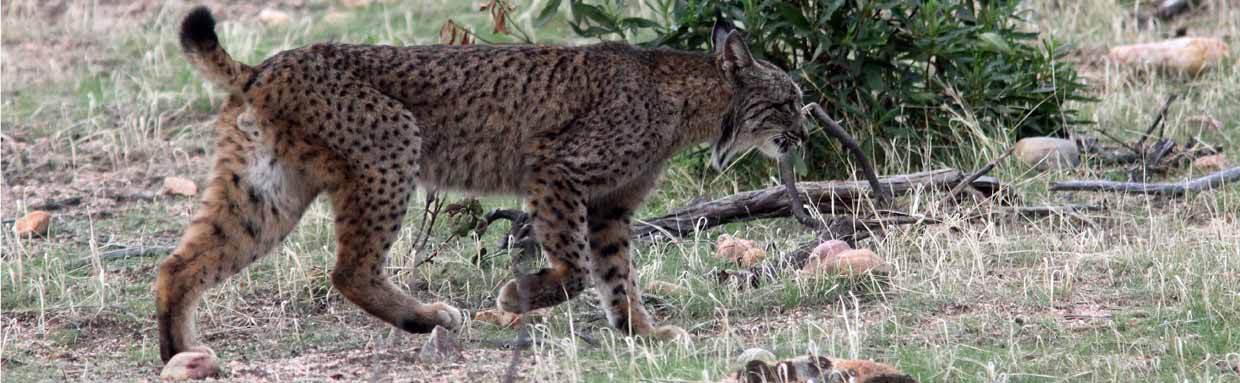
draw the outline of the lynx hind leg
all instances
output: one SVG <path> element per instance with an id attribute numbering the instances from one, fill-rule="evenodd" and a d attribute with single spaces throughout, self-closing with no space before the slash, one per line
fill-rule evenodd
<path id="1" fill-rule="evenodd" d="M 386 255 L 397 238 L 409 199 L 415 188 L 420 147 L 420 136 L 413 115 L 398 102 L 362 83 L 352 87 L 346 84 L 339 87 L 343 99 L 366 103 L 374 112 L 358 109 L 356 113 L 336 116 L 355 126 L 368 128 L 369 138 L 362 136 L 349 147 L 339 141 L 332 149 L 348 160 L 340 170 L 346 175 L 332 195 L 337 243 L 337 262 L 332 274 L 333 285 L 348 299 L 366 312 L 404 330 L 415 333 L 429 333 L 437 324 L 454 330 L 464 323 L 462 311 L 445 303 L 424 304 L 399 289 L 388 277 L 385 271 Z M 375 139 L 380 137 L 393 137 L 393 139 Z"/>
<path id="2" fill-rule="evenodd" d="M 338 245 L 337 263 L 332 273 L 332 284 L 349 300 L 371 315 L 411 333 L 429 333 L 437 324 L 453 330 L 463 324 L 464 318 L 460 310 L 445 303 L 424 304 L 399 289 L 385 272 L 386 254 L 398 236 L 406 202 L 413 186 L 411 179 L 406 181 L 394 180 L 403 190 L 394 197 L 387 197 L 388 180 L 381 178 L 371 184 L 357 178 L 334 193 L 333 202 L 336 218 L 336 234 Z"/>
<path id="3" fill-rule="evenodd" d="M 609 322 L 611 326 L 626 333 L 647 336 L 662 340 L 672 340 L 689 341 L 687 331 L 675 326 L 656 326 L 655 322 L 642 303 L 641 292 L 637 282 L 637 271 L 628 253 L 631 238 L 630 217 L 634 209 L 639 206 L 646 193 L 653 186 L 654 176 L 613 193 L 609 196 L 591 203 L 589 211 L 589 243 L 592 257 L 590 273 Z"/>
<path id="4" fill-rule="evenodd" d="M 317 188 L 304 182 L 305 178 L 289 164 L 273 156 L 272 151 L 255 144 L 248 136 L 238 132 L 237 115 L 241 108 L 238 100 L 231 100 L 221 113 L 216 156 L 209 183 L 203 194 L 201 204 L 175 250 L 161 262 L 154 287 L 161 359 L 166 362 L 180 352 L 197 351 L 213 354 L 210 349 L 195 342 L 194 313 L 200 297 L 208 289 L 225 280 L 267 253 L 294 228 L 302 213 L 318 192 Z"/>
<path id="5" fill-rule="evenodd" d="M 577 296 L 586 286 L 586 266 L 588 262 L 585 221 L 586 209 L 581 190 L 568 167 L 560 164 L 535 165 L 526 192 L 529 206 L 532 210 L 533 230 L 550 266 L 539 271 L 510 281 L 502 287 L 497 298 L 497 306 L 506 311 L 518 313 L 556 305 Z"/>

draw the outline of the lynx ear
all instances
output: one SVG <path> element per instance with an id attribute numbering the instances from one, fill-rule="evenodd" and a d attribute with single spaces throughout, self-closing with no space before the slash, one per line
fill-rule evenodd
<path id="1" fill-rule="evenodd" d="M 742 31 L 733 31 L 728 34 L 723 43 L 719 55 L 721 70 L 726 74 L 733 77 L 737 71 L 750 67 L 754 62 Z"/>
<path id="2" fill-rule="evenodd" d="M 713 53 L 717 54 L 721 53 L 725 40 L 730 33 L 735 30 L 734 26 L 730 22 L 725 19 L 720 11 L 716 8 L 715 16 L 715 20 L 712 28 L 711 41 Z"/>

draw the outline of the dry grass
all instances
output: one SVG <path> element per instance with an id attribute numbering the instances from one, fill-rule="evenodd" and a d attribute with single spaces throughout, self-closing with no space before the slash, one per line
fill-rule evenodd
<path id="1" fill-rule="evenodd" d="M 1165 381 L 1240 382 L 1240 191 L 1236 187 L 1177 200 L 1127 196 L 1047 193 L 1046 183 L 1058 178 L 1113 177 L 1114 170 L 1090 165 L 1067 173 L 1032 173 L 1013 162 L 1001 165 L 995 175 L 1011 181 L 1026 203 L 1100 202 L 1110 209 L 1087 217 L 1015 218 L 963 221 L 964 213 L 947 216 L 948 225 L 900 229 L 864 243 L 888 258 L 897 272 L 886 285 L 831 279 L 785 279 L 756 289 L 736 290 L 718 284 L 712 272 L 729 266 L 713 258 L 713 237 L 725 232 L 757 240 L 775 255 L 809 236 L 792 222 L 768 221 L 726 226 L 683 240 L 644 242 L 636 250 L 643 282 L 662 279 L 688 287 L 685 294 L 665 297 L 658 316 L 693 332 L 693 346 L 648 343 L 613 335 L 586 298 L 560 306 L 534 328 L 538 342 L 522 371 L 528 381 L 714 381 L 732 369 L 740 349 L 763 346 L 782 357 L 811 353 L 886 361 L 927 382 L 1087 381 L 1092 382 Z M 0 366 L 3 380 L 151 380 L 159 373 L 150 288 L 157 258 L 136 258 L 69 268 L 70 262 L 94 257 L 116 244 L 174 244 L 195 203 L 174 197 L 132 198 L 157 191 L 163 176 L 183 175 L 202 183 L 211 142 L 206 127 L 223 95 L 190 72 L 173 41 L 176 20 L 189 6 L 173 1 L 17 1 L 5 2 L 3 12 L 0 217 L 11 219 L 46 201 L 82 196 L 82 203 L 56 212 L 49 238 L 16 238 L 7 225 L 0 232 Z M 495 380 L 508 355 L 477 340 L 513 338 L 513 331 L 473 322 L 458 334 L 469 349 L 465 363 L 431 367 L 416 361 L 416 348 L 425 337 L 399 333 L 360 312 L 332 290 L 327 276 L 334 257 L 330 215 L 320 202 L 305 216 L 299 229 L 271 255 L 211 292 L 200 309 L 199 328 L 235 380 L 366 380 L 377 370 L 382 381 Z M 1196 136 L 1226 146 L 1229 158 L 1240 159 L 1240 68 L 1235 63 L 1192 79 L 1110 66 L 1096 58 L 1114 44 L 1159 39 L 1175 26 L 1137 30 L 1130 1 L 1041 1 L 1030 3 L 1031 28 L 1077 45 L 1081 64 L 1102 102 L 1083 106 L 1099 128 L 1127 137 L 1137 136 L 1169 91 L 1185 96 L 1168 115 L 1169 136 Z M 289 26 L 265 28 L 254 18 L 260 7 L 232 0 L 217 0 L 224 43 L 237 58 L 254 63 L 276 51 L 319 40 L 412 44 L 435 41 L 440 23 L 449 16 L 468 25 L 483 25 L 483 16 L 468 2 L 440 0 L 349 10 L 330 1 L 281 0 L 271 4 L 294 15 Z M 492 307 L 496 290 L 507 278 L 508 255 L 493 248 L 500 226 L 481 237 L 446 242 L 446 230 L 435 232 L 430 250 L 440 252 L 433 263 L 414 269 L 410 244 L 421 212 L 418 204 L 393 254 L 392 268 L 422 300 L 446 300 L 470 310 Z M 700 197 L 735 191 L 728 175 L 696 174 L 675 168 L 641 215 L 651 215 Z M 1240 5 L 1233 1 L 1205 0 L 1208 10 L 1183 18 L 1192 35 L 1236 36 L 1240 29 Z M 940 195 L 916 194 L 902 202 L 912 213 L 937 212 Z M 1186 123 L 1199 114 L 1225 122 L 1220 132 Z M 540 30 L 542 41 L 564 41 L 564 25 Z M 342 23 L 323 22 L 323 16 L 336 10 L 349 15 Z M 993 142 L 978 150 L 999 154 L 1009 143 Z M 593 347 L 574 335 L 587 332 L 602 344 Z M 481 247 L 489 247 L 494 258 L 473 260 Z M 493 199 L 487 206 L 517 206 L 512 199 Z M 888 168 L 887 173 L 921 170 Z"/>

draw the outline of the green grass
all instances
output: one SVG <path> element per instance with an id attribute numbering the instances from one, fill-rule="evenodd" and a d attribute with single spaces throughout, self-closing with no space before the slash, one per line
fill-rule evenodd
<path id="1" fill-rule="evenodd" d="M 756 240 L 774 257 L 811 237 L 793 222 L 776 220 L 730 224 L 678 240 L 640 241 L 634 250 L 642 284 L 662 280 L 686 287 L 684 293 L 660 296 L 669 305 L 656 310 L 662 321 L 690 329 L 693 345 L 651 343 L 613 333 L 586 296 L 557 307 L 534 327 L 538 345 L 526 356 L 525 381 L 716 381 L 736 368 L 740 350 L 760 346 L 783 358 L 812 353 L 889 362 L 925 382 L 1108 382 L 1153 381 L 1236 382 L 1240 377 L 1221 368 L 1240 353 L 1240 191 L 1233 187 L 1176 200 L 1127 196 L 1050 193 L 1049 181 L 1073 178 L 1123 178 L 1119 170 L 1090 165 L 1062 173 L 1037 173 L 1010 159 L 992 173 L 1009 182 L 1026 204 L 1105 203 L 1108 211 L 1088 214 L 1090 221 L 1069 217 L 964 219 L 964 211 L 943 217 L 952 224 L 898 228 L 862 244 L 883 255 L 896 271 L 887 281 L 786 277 L 746 290 L 718 283 L 715 272 L 735 267 L 714 258 L 714 238 L 723 233 Z M 110 244 L 174 244 L 196 204 L 187 198 L 119 201 L 109 196 L 158 191 L 163 176 L 182 175 L 203 183 L 212 146 L 211 117 L 225 95 L 192 73 L 178 52 L 173 31 L 185 4 L 130 17 L 75 1 L 60 17 L 44 17 L 38 2 L 18 2 L 2 16 L 12 39 L 4 42 L 0 217 L 14 219 L 45 198 L 83 195 L 84 204 L 58 211 L 48 238 L 16 238 L 6 223 L 0 234 L 0 379 L 16 381 L 154 380 L 159 370 L 151 287 L 158 258 L 134 258 L 70 268 L 69 263 L 99 255 Z M 487 347 L 481 340 L 514 338 L 513 330 L 473 322 L 457 334 L 469 349 L 465 363 L 430 368 L 412 360 L 424 336 L 401 335 L 361 312 L 330 288 L 335 248 L 329 206 L 320 200 L 306 214 L 297 230 L 271 254 L 209 293 L 199 311 L 199 331 L 238 379 L 322 380 L 339 371 L 348 379 L 368 380 L 375 359 L 388 380 L 442 381 L 447 373 L 495 381 L 510 354 Z M 1239 49 L 1233 48 L 1227 65 L 1192 79 L 1107 65 L 1095 58 L 1117 43 L 1158 40 L 1170 27 L 1139 32 L 1129 24 L 1132 6 L 1109 1 L 1066 3 L 1047 0 L 1029 2 L 1031 27 L 1075 45 L 1099 103 L 1081 105 L 1096 128 L 1130 139 L 1140 134 L 1170 91 L 1183 95 L 1168 115 L 1167 135 L 1178 139 L 1194 137 L 1223 146 L 1230 159 L 1240 158 Z M 493 40 L 487 19 L 472 3 L 441 0 L 415 4 L 380 2 L 356 11 L 321 0 L 288 10 L 294 19 L 284 27 L 263 27 L 252 14 L 239 11 L 221 22 L 223 44 L 240 60 L 255 64 L 276 51 L 323 40 L 389 44 L 434 43 L 443 21 L 450 18 Z M 399 283 L 421 279 L 411 291 L 424 301 L 446 301 L 470 311 L 493 308 L 496 291 L 508 278 L 509 254 L 494 247 L 507 224 L 491 227 L 484 236 L 451 240 L 446 225 L 436 226 L 426 251 L 439 252 L 433 262 L 413 269 L 412 242 L 423 210 L 418 196 L 388 261 Z M 715 197 L 739 191 L 735 178 L 678 162 L 637 216 L 657 216 L 702 196 Z M 1235 36 L 1240 4 L 1206 0 L 1213 10 L 1184 19 L 1192 33 Z M 51 45 L 64 36 L 81 44 L 58 56 L 64 67 L 21 72 L 20 42 Z M 517 20 L 542 43 L 579 43 L 561 19 L 535 30 L 529 22 L 543 1 L 519 4 Z M 902 198 L 901 209 L 940 212 L 940 195 L 929 193 Z M 1011 142 L 988 142 L 978 152 L 975 167 L 1000 154 Z M 1186 123 L 1201 114 L 1224 122 L 1217 132 Z M 520 206 L 513 198 L 484 199 L 485 208 Z M 882 173 L 900 173 L 944 166 L 928 162 L 914 168 L 884 167 Z M 322 16 L 335 10 L 349 14 L 340 24 L 324 23 Z M 593 348 L 572 333 L 585 332 L 602 344 Z M 930 143 L 903 143 L 909 152 L 930 150 Z M 489 263 L 473 262 L 480 247 L 488 249 Z M 1198 175 L 1185 170 L 1169 180 Z"/>

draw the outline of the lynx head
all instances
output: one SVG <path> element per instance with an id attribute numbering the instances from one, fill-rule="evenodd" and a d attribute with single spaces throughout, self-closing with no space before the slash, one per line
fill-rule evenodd
<path id="1" fill-rule="evenodd" d="M 738 155 L 755 148 L 770 158 L 781 158 L 807 137 L 800 111 L 802 104 L 800 89 L 787 73 L 767 61 L 754 59 L 747 45 L 743 32 L 735 30 L 721 18 L 717 18 L 712 33 L 715 59 L 724 77 L 732 86 L 734 93 L 730 109 L 722 123 L 721 134 L 712 147 L 712 164 L 717 169 L 722 169 Z"/>

